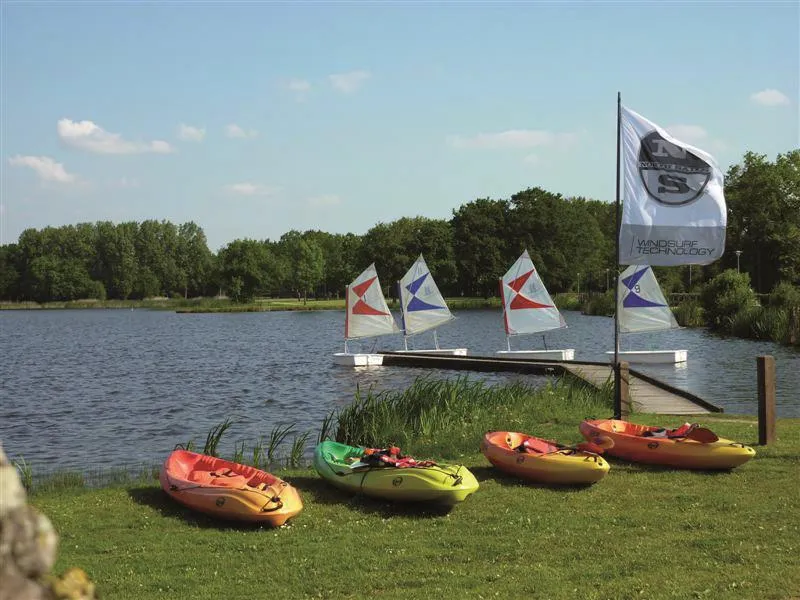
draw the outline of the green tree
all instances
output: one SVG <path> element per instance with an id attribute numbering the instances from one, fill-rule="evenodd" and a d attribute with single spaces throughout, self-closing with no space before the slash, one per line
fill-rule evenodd
<path id="1" fill-rule="evenodd" d="M 253 300 L 266 281 L 266 266 L 270 259 L 268 246 L 261 242 L 249 239 L 233 241 L 220 251 L 220 270 L 224 287 L 228 290 L 231 299 L 237 302 L 248 302 Z"/>
<path id="2" fill-rule="evenodd" d="M 779 154 L 774 163 L 768 161 L 765 155 L 747 152 L 744 156 L 742 163 L 730 167 L 726 175 L 725 194 L 728 213 L 727 250 L 721 267 L 736 268 L 736 250 L 741 250 L 740 267 L 752 275 L 757 293 L 766 293 L 782 280 L 800 284 L 800 150 L 794 150 L 786 154 Z"/>
<path id="3" fill-rule="evenodd" d="M 322 249 L 318 243 L 311 238 L 306 239 L 295 229 L 283 235 L 280 240 L 281 252 L 290 266 L 288 278 L 288 283 L 297 294 L 302 296 L 306 305 L 309 290 L 313 290 L 323 280 L 324 261 Z"/>
<path id="4" fill-rule="evenodd" d="M 453 212 L 451 223 L 453 234 L 453 248 L 454 260 L 458 267 L 458 276 L 460 291 L 468 296 L 479 295 L 486 297 L 498 294 L 498 280 L 508 267 L 509 224 L 509 213 L 510 209 L 508 201 L 482 198 L 463 205 Z"/>

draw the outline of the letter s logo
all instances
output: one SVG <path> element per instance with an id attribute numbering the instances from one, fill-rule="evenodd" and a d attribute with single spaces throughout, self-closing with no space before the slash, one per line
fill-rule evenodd
<path id="1" fill-rule="evenodd" d="M 676 175 L 661 174 L 658 178 L 659 185 L 657 193 L 662 194 L 666 193 L 673 194 L 686 194 L 692 190 L 687 184 L 687 179 L 684 177 L 674 176 Z"/>

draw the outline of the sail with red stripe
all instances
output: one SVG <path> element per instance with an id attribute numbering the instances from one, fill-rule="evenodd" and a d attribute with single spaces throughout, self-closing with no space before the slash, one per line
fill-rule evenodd
<path id="1" fill-rule="evenodd" d="M 374 262 L 347 287 L 346 300 L 345 340 L 379 336 L 397 333 L 401 331 L 389 309 L 380 285 Z"/>
<path id="2" fill-rule="evenodd" d="M 567 327 L 565 320 L 554 303 L 533 264 L 526 249 L 500 280 L 501 296 L 503 302 L 505 331 L 507 336 L 535 333 Z"/>

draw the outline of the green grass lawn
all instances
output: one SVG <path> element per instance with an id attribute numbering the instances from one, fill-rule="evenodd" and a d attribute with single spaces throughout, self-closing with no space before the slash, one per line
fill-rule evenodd
<path id="1" fill-rule="evenodd" d="M 553 488 L 522 482 L 492 469 L 469 434 L 454 454 L 476 474 L 481 488 L 449 512 L 410 505 L 398 505 L 349 495 L 329 487 L 311 468 L 276 471 L 300 490 L 305 510 L 281 529 L 231 525 L 199 515 L 173 502 L 154 481 L 94 489 L 64 489 L 34 492 L 30 500 L 52 520 L 61 537 L 56 572 L 78 565 L 96 582 L 103 598 L 136 599 L 191 598 L 374 598 L 421 599 L 458 596 L 469 598 L 643 598 L 784 599 L 800 597 L 800 492 L 800 419 L 779 420 L 777 444 L 758 448 L 754 460 L 730 472 L 694 472 L 630 464 L 611 459 L 611 472 L 590 488 Z M 720 435 L 754 445 L 758 439 L 755 419 L 724 416 L 701 418 Z M 544 437 L 554 434 L 564 441 L 578 441 L 577 423 L 549 418 L 536 429 Z M 633 421 L 674 425 L 685 420 L 680 417 L 638 415 Z M 519 426 L 531 427 L 527 416 Z"/>

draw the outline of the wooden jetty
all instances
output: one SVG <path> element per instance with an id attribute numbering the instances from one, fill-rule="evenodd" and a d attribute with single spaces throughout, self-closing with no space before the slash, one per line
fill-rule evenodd
<path id="1" fill-rule="evenodd" d="M 410 353 L 392 352 L 380 352 L 383 356 L 383 365 L 392 366 L 480 371 L 485 372 L 507 371 L 525 373 L 551 375 L 567 375 L 584 381 L 599 389 L 613 378 L 612 364 L 607 363 L 579 361 L 546 361 L 531 359 L 522 359 L 476 356 L 452 356 L 429 354 L 421 352 Z M 629 369 L 629 389 L 633 410 L 637 412 L 684 415 L 693 414 L 707 414 L 713 412 L 723 412 L 723 409 L 685 390 L 680 389 L 634 369 Z"/>

